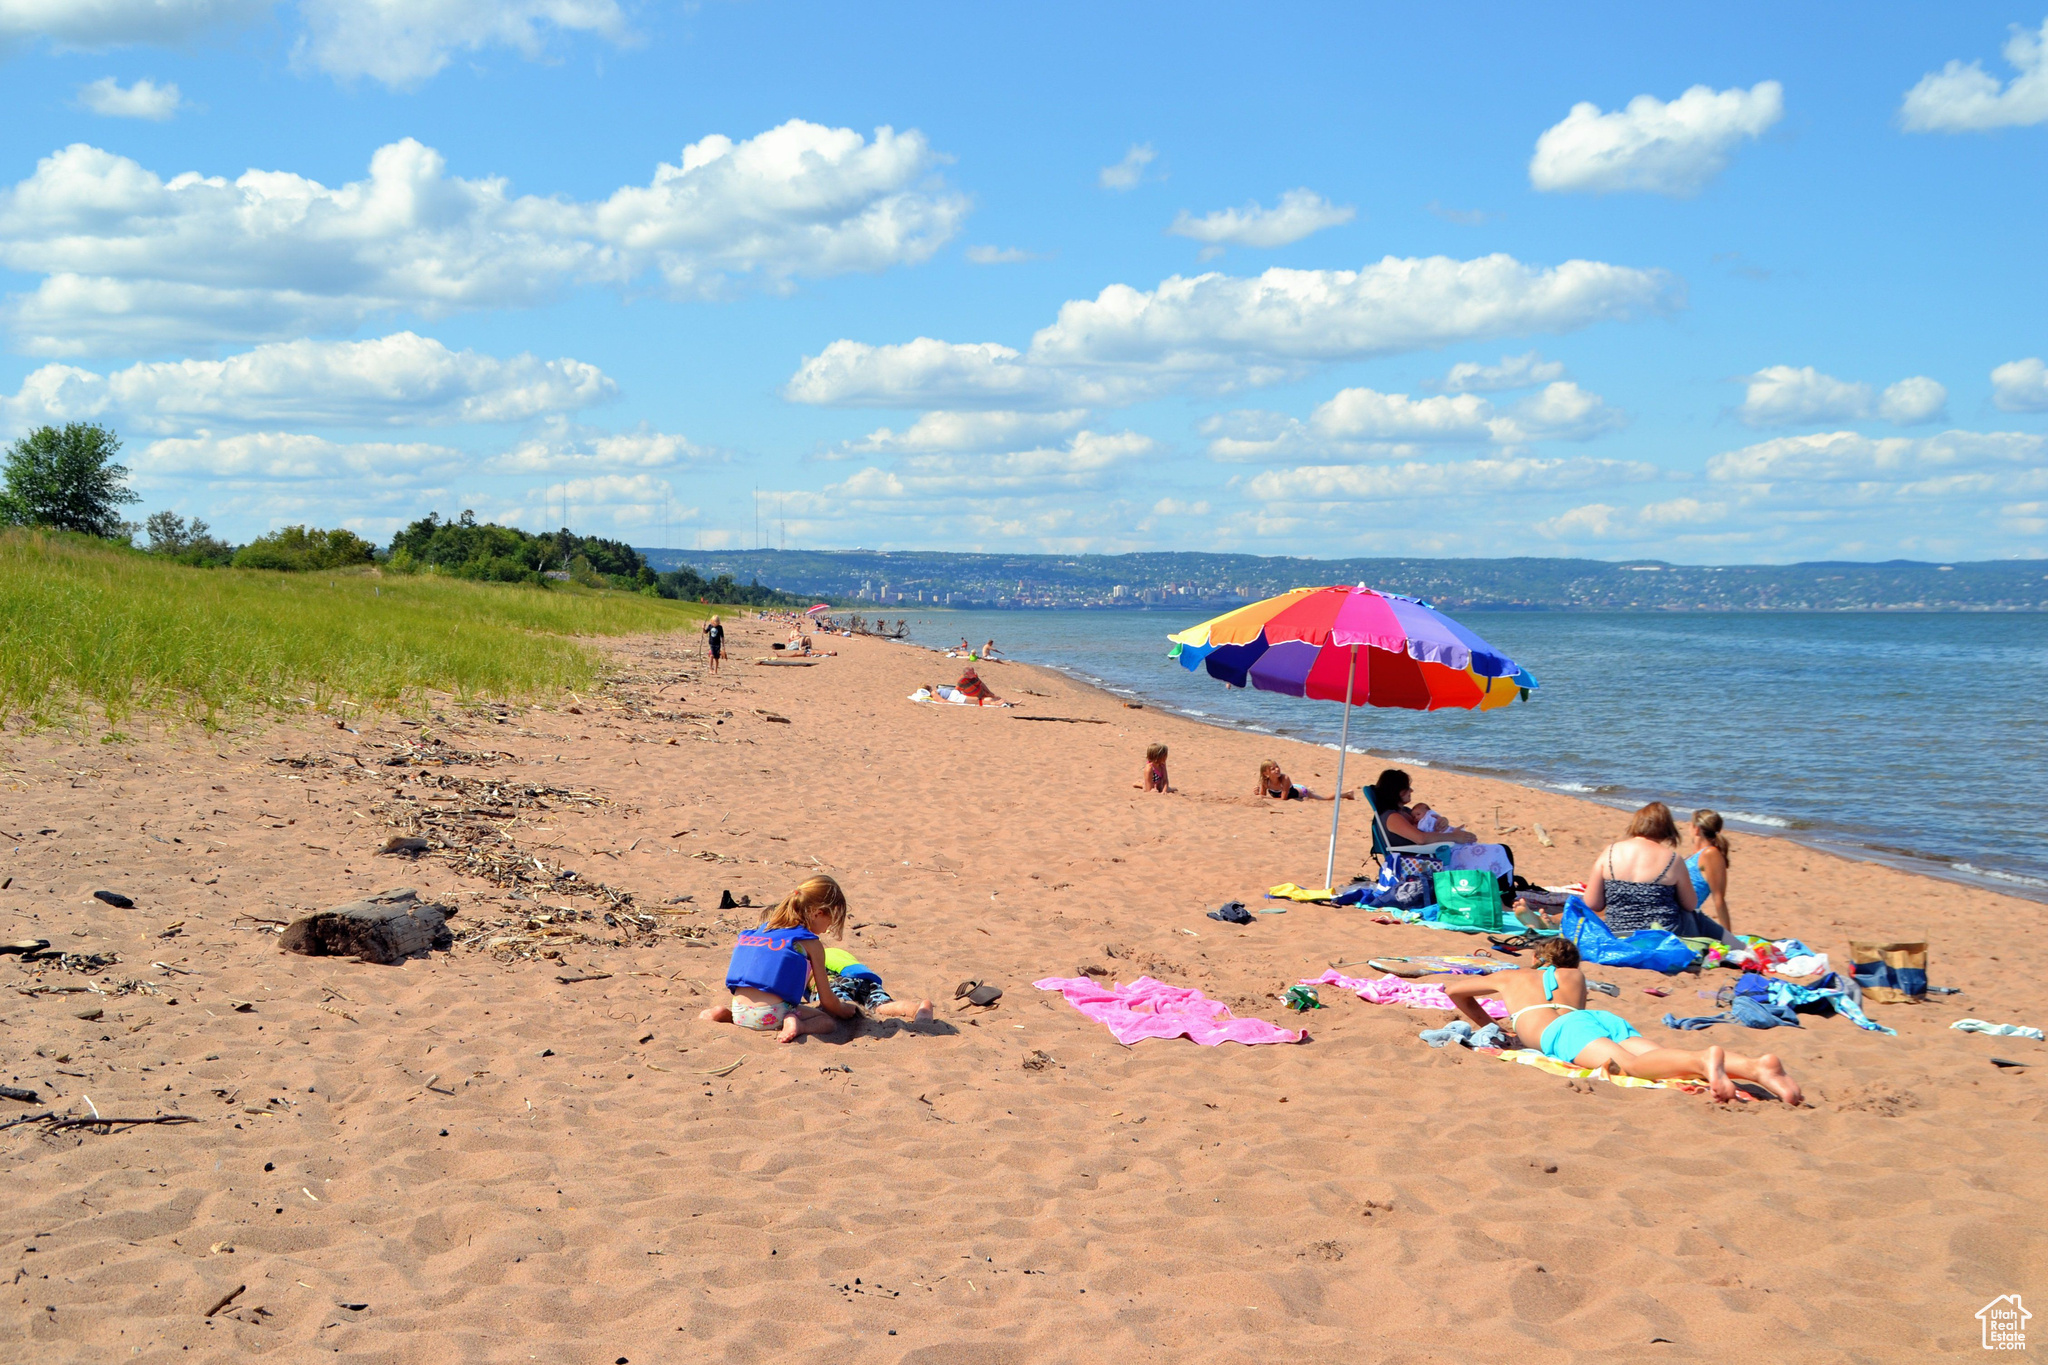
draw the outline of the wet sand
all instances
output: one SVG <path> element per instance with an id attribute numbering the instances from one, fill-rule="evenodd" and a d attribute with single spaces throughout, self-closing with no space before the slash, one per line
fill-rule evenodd
<path id="1" fill-rule="evenodd" d="M 327 717 L 251 721 L 221 734 L 124 722 L 129 744 L 81 734 L 0 735 L 0 936 L 120 959 L 85 971 L 0 957 L 0 1075 L 42 1101 L 0 1101 L 0 1121 L 34 1112 L 200 1118 L 116 1133 L 4 1130 L 8 1356 L 46 1360 L 672 1361 L 1261 1361 L 1341 1350 L 1383 1359 L 1874 1361 L 1978 1350 L 1978 1307 L 2039 1285 L 2044 1266 L 2041 1074 L 1987 1059 L 2042 1060 L 2042 1044 L 1952 1032 L 1956 1017 L 2046 1025 L 2038 906 L 1758 837 L 1736 840 L 1731 893 L 1739 927 L 1799 937 L 1845 965 L 1848 938 L 1928 937 L 1934 980 L 1965 992 L 1924 1006 L 1872 1006 L 1894 1039 L 1831 1018 L 1765 1034 L 1723 1026 L 1695 1039 L 1779 1055 L 1808 1088 L 1810 1110 L 1571 1081 L 1415 1039 L 1448 1016 L 1370 1005 L 1331 988 L 1304 1021 L 1274 997 L 1337 960 L 1464 950 L 1484 941 L 1308 905 L 1236 929 L 1202 912 L 1284 881 L 1320 881 L 1330 806 L 1250 798 L 1261 758 L 1327 791 L 1335 753 L 1129 707 L 1044 669 L 994 663 L 980 671 L 1017 711 L 917 706 L 903 698 L 959 666 L 909 645 L 857 639 L 813 668 L 752 667 L 772 632 L 740 622 L 721 679 L 679 640 L 628 641 L 613 687 L 544 707 L 435 706 L 340 727 Z M 819 868 L 847 887 L 851 946 L 898 996 L 938 1000 L 932 1025 L 872 1024 L 788 1045 L 695 1017 L 718 1000 L 732 933 L 756 915 L 716 909 L 723 890 L 763 906 Z M 1127 1049 L 1033 981 L 1092 966 L 1198 987 L 1239 1012 L 1310 1030 L 1306 1044 L 1250 1048 L 1152 1040 Z M 1420 771 L 1420 799 L 1509 844 L 1538 882 L 1578 880 L 1626 817 L 1564 795 Z M 392 968 L 281 954 L 274 929 L 297 913 L 400 885 L 456 907 L 457 947 Z M 1696 993 L 1733 980 L 1593 968 L 1646 1036 L 1672 1038 L 1659 1016 L 1714 1012 Z M 1134 791 L 1151 741 L 1168 743 L 1175 795 Z M 459 845 L 409 861 L 374 850 L 414 829 Z M 1346 807 L 1343 872 L 1368 852 L 1357 807 Z M 967 978 L 1005 988 L 992 1010 L 952 1001 Z"/>

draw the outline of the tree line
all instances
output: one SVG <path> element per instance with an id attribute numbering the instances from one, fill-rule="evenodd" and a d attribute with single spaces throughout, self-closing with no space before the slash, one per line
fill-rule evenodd
<path id="1" fill-rule="evenodd" d="M 676 599 L 763 606 L 792 606 L 799 599 L 755 582 L 741 586 L 729 573 L 706 579 L 690 568 L 657 574 L 638 551 L 623 541 L 580 535 L 567 528 L 539 534 L 477 520 L 470 510 L 447 522 L 434 512 L 402 529 L 383 550 L 350 530 L 288 526 L 238 546 L 216 536 L 204 520 L 164 510 L 151 513 L 140 525 L 124 519 L 124 509 L 142 500 L 126 486 L 129 470 L 116 460 L 123 442 L 113 430 L 97 424 L 73 423 L 60 428 L 46 425 L 16 440 L 7 450 L 0 490 L 0 525 L 30 526 L 71 532 L 124 545 L 186 565 L 299 572 L 379 564 L 387 573 L 429 573 L 473 580 L 543 586 L 555 580 Z"/>

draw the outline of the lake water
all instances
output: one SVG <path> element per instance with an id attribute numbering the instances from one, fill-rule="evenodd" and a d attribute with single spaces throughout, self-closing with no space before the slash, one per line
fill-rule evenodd
<path id="1" fill-rule="evenodd" d="M 2036 899 L 2048 898 L 2048 735 L 2033 709 L 2048 692 L 2048 615 L 2031 613 L 1735 614 L 1470 612 L 1458 618 L 1539 678 L 1542 685 L 1528 702 L 1488 713 L 1357 708 L 1352 714 L 1351 745 L 1418 765 L 1434 765 L 1562 790 L 1622 808 L 1661 798 L 1683 817 L 1699 805 L 1721 810 L 1729 823 Z M 937 646 L 995 638 L 1005 653 L 1206 721 L 1335 746 L 1341 715 L 1336 705 L 1231 688 L 1166 658 L 1166 636 L 1214 612 L 1116 611 L 912 612 L 898 608 L 917 642 Z"/>

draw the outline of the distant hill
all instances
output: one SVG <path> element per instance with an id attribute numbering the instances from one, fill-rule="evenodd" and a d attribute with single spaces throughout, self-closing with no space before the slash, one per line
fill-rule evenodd
<path id="1" fill-rule="evenodd" d="M 1687 566 L 1647 560 L 1618 563 L 1562 558 L 1460 559 L 1371 558 L 1332 560 L 1191 552 L 1066 556 L 921 552 L 756 550 L 704 552 L 644 547 L 641 552 L 656 569 L 690 568 L 844 604 L 929 605 L 988 608 L 1127 607 L 1224 603 L 1252 600 L 1311 583 L 1354 582 L 1425 598 L 1447 608 L 1569 610 L 2048 610 L 2048 559 L 1938 564 L 1902 560 L 1754 566 Z"/>

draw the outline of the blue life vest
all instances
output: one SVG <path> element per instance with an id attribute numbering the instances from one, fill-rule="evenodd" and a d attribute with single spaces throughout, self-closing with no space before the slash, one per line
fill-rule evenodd
<path id="1" fill-rule="evenodd" d="M 802 927 L 777 928 L 757 927 L 740 934 L 729 965 L 726 983 L 728 990 L 749 987 L 767 992 L 791 1003 L 802 1001 L 809 980 L 810 964 L 803 942 L 817 940 L 817 935 Z"/>

